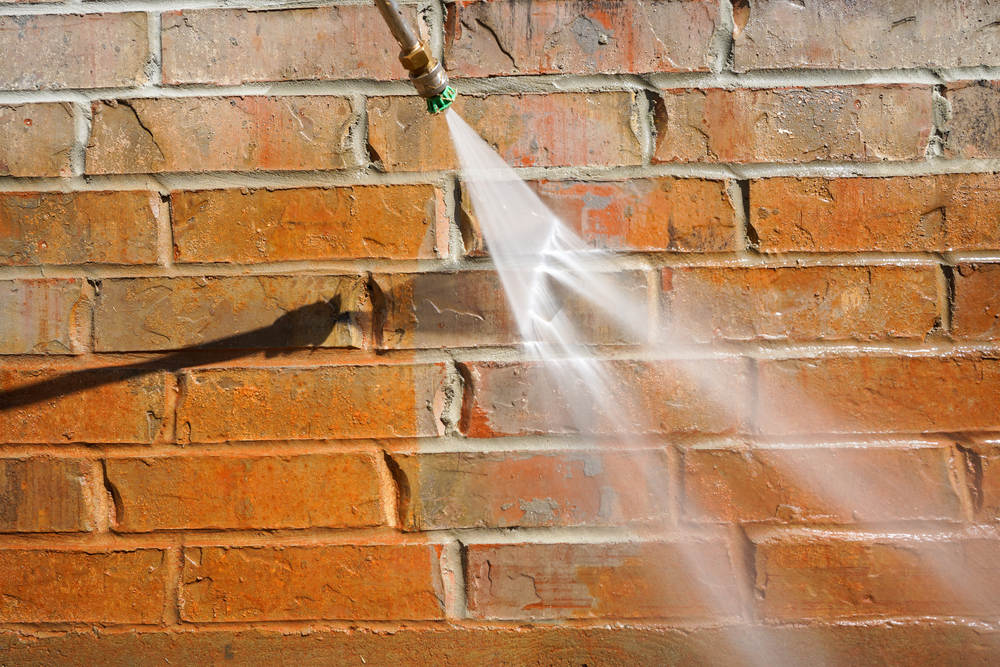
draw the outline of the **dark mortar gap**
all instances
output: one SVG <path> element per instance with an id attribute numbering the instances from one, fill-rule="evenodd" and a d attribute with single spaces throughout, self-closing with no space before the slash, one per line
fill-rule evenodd
<path id="1" fill-rule="evenodd" d="M 947 310 L 949 329 L 954 329 L 955 305 L 956 288 L 955 277 L 955 267 L 947 265 L 942 265 L 941 267 L 946 283 L 946 302 L 945 306 Z M 943 326 L 939 321 L 939 326 Z"/>
<path id="2" fill-rule="evenodd" d="M 981 511 L 983 503 L 983 468 L 981 455 L 971 447 L 955 443 L 962 455 L 971 499 L 973 504 L 973 508 L 976 513 Z"/>
<path id="3" fill-rule="evenodd" d="M 738 180 L 737 184 L 740 190 L 743 210 L 743 222 L 746 239 L 749 247 L 747 249 L 755 251 L 759 251 L 760 240 L 757 230 L 752 226 L 751 221 L 750 180 Z"/>
<path id="4" fill-rule="evenodd" d="M 112 501 L 113 514 L 110 518 L 112 531 L 124 518 L 124 505 L 119 491 L 110 480 L 107 470 L 107 460 L 101 460 L 102 473 L 103 479 L 103 485 Z"/>
<path id="5" fill-rule="evenodd" d="M 411 500 L 411 487 L 408 477 L 402 469 L 389 453 L 383 451 L 384 460 L 396 487 L 397 505 L 397 520 L 401 528 L 405 530 L 410 528 L 407 516 Z"/>

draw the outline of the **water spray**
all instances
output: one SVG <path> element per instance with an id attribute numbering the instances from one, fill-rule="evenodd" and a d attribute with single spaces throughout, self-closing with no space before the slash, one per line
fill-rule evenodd
<path id="1" fill-rule="evenodd" d="M 434 58 L 427 43 L 418 39 L 405 21 L 396 0 L 375 0 L 376 5 L 401 49 L 399 60 L 409 73 L 409 77 L 419 95 L 426 99 L 428 111 L 433 114 L 439 113 L 447 109 L 457 97 L 457 93 L 450 85 L 441 63 Z"/>

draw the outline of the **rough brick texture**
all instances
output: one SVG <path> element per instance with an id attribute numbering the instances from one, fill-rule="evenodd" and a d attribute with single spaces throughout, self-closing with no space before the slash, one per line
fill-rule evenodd
<path id="1" fill-rule="evenodd" d="M 72 107 L 67 103 L 39 103 L 35 104 L 0 105 L 0 134 L 5 138 L 0 144 L 0 176 L 27 177 L 66 177 L 72 175 L 71 152 L 74 142 L 74 121 Z"/>
<path id="2" fill-rule="evenodd" d="M 80 459 L 33 457 L 29 458 L 0 458 L 0 531 L 13 533 L 76 532 L 93 530 L 95 521 L 91 488 L 95 474 L 100 474 L 93 462 Z"/>
<path id="3" fill-rule="evenodd" d="M 960 264 L 954 271 L 954 306 L 952 316 L 952 329 L 956 338 L 978 340 L 994 340 L 1000 337 L 1000 264 Z"/>
<path id="4" fill-rule="evenodd" d="M 944 146 L 945 154 L 950 157 L 981 158 L 995 158 L 1000 156 L 1000 114 L 997 110 L 997 105 L 1000 98 L 1000 82 L 994 81 L 977 81 L 979 82 L 951 84 L 946 91 L 946 99 L 950 107 L 950 118 L 946 125 L 946 140 Z"/>
<path id="5" fill-rule="evenodd" d="M 79 352 L 79 345 L 75 338 L 78 316 L 76 310 L 83 299 L 81 280 L 13 280 L 0 282 L 0 322 L 6 323 L 0 329 L 0 354 L 63 354 Z"/>

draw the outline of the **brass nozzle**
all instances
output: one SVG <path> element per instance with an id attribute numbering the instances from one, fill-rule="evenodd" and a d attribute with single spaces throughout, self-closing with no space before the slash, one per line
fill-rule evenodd
<path id="1" fill-rule="evenodd" d="M 448 79 L 441 65 L 433 56 L 426 42 L 419 41 L 407 24 L 395 0 L 375 0 L 375 3 L 401 48 L 399 59 L 402 65 L 408 70 L 410 79 L 420 96 L 427 98 L 433 98 L 442 94 L 448 87 Z"/>

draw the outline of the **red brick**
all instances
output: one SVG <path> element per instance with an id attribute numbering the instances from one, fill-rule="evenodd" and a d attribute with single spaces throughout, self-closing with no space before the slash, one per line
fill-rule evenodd
<path id="1" fill-rule="evenodd" d="M 448 226 L 442 192 L 431 185 L 363 186 L 274 190 L 230 190 L 176 191 L 171 194 L 175 260 L 182 263 L 201 262 L 251 263 L 286 261 L 371 258 L 402 259 L 428 259 L 448 255 Z"/>
<path id="2" fill-rule="evenodd" d="M 469 613 L 473 618 L 524 620 L 574 618 L 639 618 L 694 619 L 729 617 L 740 613 L 739 596 L 726 544 L 710 541 L 674 543 L 469 545 L 467 556 L 467 585 Z"/>
<path id="3" fill-rule="evenodd" d="M 718 4 L 707 1 L 666 2 L 658 0 L 641 4 L 616 1 L 595 3 L 578 0 L 559 0 L 528 5 L 514 0 L 475 0 L 448 3 L 445 30 L 445 61 L 449 72 L 462 77 L 475 77 L 520 74 L 571 74 L 669 72 L 708 71 L 712 63 L 711 40 L 719 18 Z"/>
<path id="4" fill-rule="evenodd" d="M 890 447 L 870 446 L 723 449 L 693 449 L 685 451 L 683 480 L 685 515 L 690 521 L 705 522 L 829 523 L 842 524 L 903 520 L 943 520 L 960 521 L 964 518 L 960 501 L 951 481 L 958 453 L 953 447 Z"/>
<path id="5" fill-rule="evenodd" d="M 91 174 L 116 174 L 203 171 L 289 170 L 294 171 L 341 169 L 359 164 L 352 154 L 350 135 L 354 114 L 350 100 L 339 97 L 321 96 L 289 97 L 239 97 L 217 98 L 141 99 L 94 102 L 91 137 L 86 156 L 86 173 Z"/>
<path id="6" fill-rule="evenodd" d="M 904 357 L 900 356 L 836 357 L 767 361 L 760 363 L 758 427 L 766 433 L 946 432 L 996 430 L 1000 427 L 1000 364 L 996 358 L 971 354 L 945 357 Z"/>
<path id="7" fill-rule="evenodd" d="M 75 328 L 79 308 L 84 307 L 81 280 L 65 280 L 41 279 L 0 281 L 0 321 L 6 324 L 0 328 L 0 354 L 59 354 L 76 353 L 80 351 Z"/>
<path id="8" fill-rule="evenodd" d="M 429 530 L 478 527 L 530 527 L 619 525 L 661 519 L 666 515 L 669 483 L 665 453 L 658 450 L 625 450 L 605 451 L 578 450 L 572 451 L 419 454 L 393 456 L 407 483 L 408 504 L 403 509 L 406 530 Z"/>
<path id="9" fill-rule="evenodd" d="M 903 538 L 845 535 L 839 540 L 819 536 L 786 541 L 773 538 L 756 545 L 759 610 L 766 621 L 897 616 L 963 616 L 996 615 L 999 606 L 1000 580 L 995 567 L 1000 549 L 995 537 L 981 539 Z"/>
<path id="10" fill-rule="evenodd" d="M 601 93 L 568 93 L 509 95 L 494 95 L 483 98 L 460 96 L 452 108 L 513 166 L 612 166 L 641 164 L 642 158 L 641 145 L 631 127 L 634 92 L 605 92 Z M 439 116 L 427 114 L 425 101 L 415 96 L 403 97 L 377 97 L 368 99 L 369 143 L 373 159 L 380 160 L 385 171 L 426 171 L 458 168 L 446 121 Z"/>
<path id="11" fill-rule="evenodd" d="M 181 377 L 181 393 L 177 416 L 179 437 L 184 441 L 205 442 L 332 438 L 379 438 L 440 435 L 444 429 L 439 417 L 445 401 L 443 382 L 446 370 L 440 365 L 413 366 L 393 365 L 347 366 L 201 369 L 186 371 Z"/>
<path id="12" fill-rule="evenodd" d="M 0 532 L 79 532 L 94 530 L 92 487 L 95 475 L 101 474 L 92 462 L 85 460 L 35 456 L 28 458 L 0 458 Z"/>
<path id="13" fill-rule="evenodd" d="M 181 616 L 184 621 L 203 622 L 330 619 L 359 620 L 412 620 L 439 619 L 443 617 L 443 590 L 439 566 L 440 545 L 397 545 L 278 547 L 202 547 L 185 549 L 181 601 Z"/>
<path id="14" fill-rule="evenodd" d="M 114 489 L 117 512 L 115 530 L 123 532 L 194 529 L 291 529 L 317 527 L 354 528 L 381 525 L 383 518 L 375 456 L 370 453 L 270 456 L 177 456 L 146 458 L 108 459 L 105 463 L 107 479 Z"/>
<path id="15" fill-rule="evenodd" d="M 952 332 L 956 338 L 979 340 L 992 340 L 1000 338 L 1000 264 L 959 264 L 954 271 L 954 299 L 952 315 Z"/>
<path id="16" fill-rule="evenodd" d="M 903 338 L 923 339 L 934 327 L 939 317 L 937 271 L 935 267 L 825 267 L 769 268 L 684 268 L 663 270 L 664 307 L 671 313 L 667 330 L 672 338 L 705 342 L 715 339 L 748 340 L 786 339 L 791 340 L 877 340 Z"/>
<path id="17" fill-rule="evenodd" d="M 375 7 L 349 5 L 266 11 L 239 9 L 176 10 L 162 14 L 163 81 L 170 85 L 193 84 L 235 85 L 257 81 L 360 79 L 391 80 L 406 75 L 394 56 L 399 48 Z M 416 7 L 403 5 L 404 15 L 410 26 L 416 25 Z"/>
<path id="18" fill-rule="evenodd" d="M 745 381 L 737 362 L 687 362 L 673 361 L 655 362 L 620 361 L 616 362 L 597 362 L 578 373 L 567 362 L 529 363 L 464 363 L 460 365 L 466 381 L 461 428 L 466 435 L 477 438 L 501 436 L 587 432 L 600 433 L 651 433 L 672 434 L 689 432 L 716 433 L 730 432 L 736 428 L 742 408 Z"/>
<path id="19" fill-rule="evenodd" d="M 166 580 L 165 551 L 153 549 L 121 550 L 108 551 L 96 550 L 91 552 L 13 549 L 2 549 L 0 553 L 0 623 L 90 622 L 104 624 L 158 624 L 163 620 L 166 598 Z"/>
<path id="20" fill-rule="evenodd" d="M 979 519 L 992 522 L 1000 518 L 1000 450 L 995 439 L 991 438 L 989 441 L 972 445 L 967 445 L 963 448 L 966 459 L 966 476 L 972 488 L 972 497 L 973 507 Z"/>
<path id="21" fill-rule="evenodd" d="M 774 0 L 755 0 L 749 13 L 749 20 L 735 39 L 734 58 L 736 70 L 821 68 L 855 70 L 1000 65 L 1000 52 L 991 26 L 1000 19 L 1000 11 L 978 0 L 963 0 L 925 5 L 917 3 L 892 4 L 870 0 L 848 3 L 819 3 L 805 5 Z"/>
<path id="22" fill-rule="evenodd" d="M 39 193 L 0 193 L 0 263 L 13 265 L 106 263 L 111 264 L 151 264 L 156 262 L 157 218 L 168 210 L 157 193 L 141 191 L 118 191 L 113 192 Z"/>
<path id="23" fill-rule="evenodd" d="M 932 128 L 932 97 L 929 87 L 899 85 L 828 88 L 665 90 L 657 102 L 655 118 L 657 133 L 654 162 L 733 162 L 737 163 L 835 161 L 873 162 L 923 159 Z"/>
<path id="24" fill-rule="evenodd" d="M 364 279 L 354 276 L 252 276 L 103 279 L 94 312 L 94 346 L 96 351 L 167 350 L 200 346 L 216 348 L 367 347 L 371 340 L 371 304 Z"/>
<path id="25" fill-rule="evenodd" d="M 1000 248 L 1000 228 L 995 224 L 1000 212 L 1000 176 L 993 174 L 945 174 L 915 177 L 827 179 L 823 178 L 771 178 L 751 181 L 749 222 L 759 239 L 759 250 L 768 253 L 797 252 L 856 252 L 869 250 L 893 252 L 935 252 Z"/>
<path id="26" fill-rule="evenodd" d="M 979 81 L 973 82 L 950 84 L 946 92 L 946 98 L 950 106 L 950 117 L 944 128 L 945 137 L 944 152 L 946 157 L 957 158 L 993 158 L 1000 157 L 1000 115 L 997 111 L 997 106 L 1000 101 L 1000 81 Z"/>
<path id="27" fill-rule="evenodd" d="M 35 104 L 0 105 L 0 134 L 4 139 L 0 144 L 0 176 L 27 177 L 67 177 L 72 175 L 71 157 L 75 135 L 74 119 L 71 106 L 67 103 L 39 103 Z"/>
<path id="28" fill-rule="evenodd" d="M 44 368 L 32 369 L 0 369 L 0 443 L 150 443 L 159 438 L 167 416 L 165 375 L 164 371 L 144 370 L 123 370 L 110 368 L 62 370 Z"/>
<path id="29" fill-rule="evenodd" d="M 0 64 L 0 90 L 40 90 L 70 88 L 102 88 L 139 86 L 146 82 L 145 66 L 149 57 L 147 18 L 146 13 L 108 13 L 104 14 L 20 16 L 17 21 L 10 17 L 0 20 L 0 51 L 5 55 Z"/>

